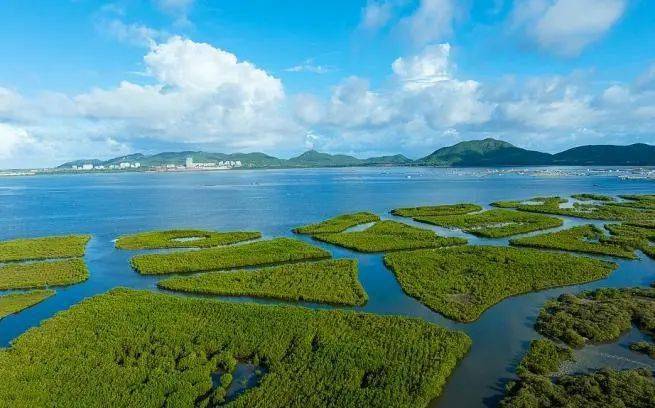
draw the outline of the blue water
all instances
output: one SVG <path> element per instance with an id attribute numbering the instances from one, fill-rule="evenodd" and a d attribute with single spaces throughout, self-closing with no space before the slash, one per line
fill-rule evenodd
<path id="1" fill-rule="evenodd" d="M 486 175 L 472 171 L 460 172 L 446 169 L 383 168 L 204 172 L 194 173 L 133 173 L 0 178 L 0 239 L 73 233 L 93 234 L 85 259 L 92 275 L 85 283 L 57 290 L 57 295 L 34 307 L 0 321 L 0 346 L 5 346 L 26 330 L 83 299 L 119 286 L 157 291 L 156 282 L 161 278 L 140 276 L 129 268 L 129 259 L 134 252 L 116 250 L 112 242 L 118 235 L 154 229 L 195 228 L 226 230 L 260 230 L 265 237 L 292 236 L 292 227 L 321 220 L 344 212 L 372 211 L 390 219 L 389 210 L 398 207 L 463 202 L 472 202 L 487 206 L 491 201 L 590 192 L 604 194 L 655 193 L 655 183 L 647 180 L 623 180 L 607 176 L 536 177 L 524 175 Z M 455 323 L 433 312 L 403 293 L 392 273 L 384 267 L 381 254 L 360 254 L 314 241 L 337 257 L 357 258 L 359 262 L 360 279 L 371 300 L 363 307 L 353 309 L 376 313 L 417 317 L 451 328 L 464 331 L 473 339 L 473 347 L 453 374 L 440 398 L 430 405 L 441 407 L 494 405 L 502 395 L 504 384 L 513 377 L 514 369 L 532 339 L 538 337 L 532 326 L 541 306 L 547 299 L 565 292 L 574 292 L 600 287 L 648 286 L 655 278 L 655 262 L 642 256 L 636 261 L 618 260 L 620 268 L 607 279 L 589 284 L 556 289 L 509 298 L 486 311 L 478 321 L 469 324 Z M 621 342 L 581 351 L 582 360 L 592 365 L 602 357 L 603 364 L 631 361 L 637 366 L 653 366 L 652 360 L 628 349 L 628 341 Z M 455 231 L 421 225 L 451 236 L 466 236 L 472 244 L 505 245 L 508 239 L 480 239 Z M 564 227 L 588 223 L 583 220 L 566 219 Z M 229 301 L 253 301 L 246 298 L 236 298 Z M 307 307 L 327 307 L 304 303 Z M 257 301 L 264 303 L 281 303 L 276 301 Z"/>

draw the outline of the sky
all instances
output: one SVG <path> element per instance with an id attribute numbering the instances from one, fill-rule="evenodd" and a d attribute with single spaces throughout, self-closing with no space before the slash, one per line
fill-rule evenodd
<path id="1" fill-rule="evenodd" d="M 529 149 L 553 152 L 584 144 L 655 143 L 655 1 L 643 0 L 333 0 L 329 2 L 290 0 L 120 0 L 112 2 L 89 0 L 3 0 L 0 9 L 0 168 L 46 167 L 81 158 L 105 159 L 135 152 L 150 154 L 166 151 L 261 152 L 287 158 L 309 149 L 364 157 L 402 153 L 414 159 L 459 141 L 495 137 Z"/>

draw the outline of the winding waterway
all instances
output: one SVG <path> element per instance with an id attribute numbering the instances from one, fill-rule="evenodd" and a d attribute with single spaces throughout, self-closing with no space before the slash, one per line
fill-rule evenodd
<path id="1" fill-rule="evenodd" d="M 487 206 L 491 201 L 590 192 L 604 194 L 655 193 L 655 182 L 645 180 L 621 180 L 610 175 L 543 177 L 514 174 L 489 174 L 485 171 L 411 168 L 349 168 L 333 169 L 204 172 L 194 173 L 136 173 L 0 178 L 0 239 L 73 233 L 93 234 L 85 259 L 92 275 L 85 283 L 57 290 L 57 295 L 29 309 L 0 321 L 0 346 L 4 347 L 26 330 L 87 297 L 121 286 L 158 291 L 155 284 L 162 277 L 142 276 L 130 270 L 129 259 L 135 252 L 116 250 L 113 241 L 119 235 L 153 229 L 190 228 L 261 231 L 265 237 L 290 236 L 293 227 L 321 220 L 345 212 L 372 211 L 390 219 L 389 210 L 398 207 L 463 202 L 472 202 Z M 355 258 L 359 260 L 360 279 L 369 296 L 367 305 L 352 309 L 381 314 L 392 314 L 416 317 L 467 333 L 473 340 L 472 349 L 452 375 L 440 398 L 432 403 L 433 407 L 494 406 L 502 396 L 504 384 L 513 377 L 514 369 L 532 339 L 538 337 L 532 326 L 540 308 L 546 300 L 565 292 L 575 292 L 601 287 L 647 286 L 655 280 L 655 262 L 640 254 L 640 260 L 615 260 L 620 266 L 609 278 L 593 283 L 549 290 L 509 298 L 492 307 L 473 323 L 456 323 L 437 314 L 403 293 L 391 272 L 384 267 L 381 254 L 360 254 L 302 237 L 298 237 L 330 250 L 336 258 Z M 578 362 L 568 369 L 577 372 L 606 364 L 620 368 L 643 366 L 655 369 L 652 359 L 627 349 L 631 340 L 642 338 L 634 329 L 617 343 L 588 347 L 578 352 Z M 420 224 L 446 235 L 467 237 L 471 244 L 506 245 L 508 239 L 481 239 L 463 233 Z M 590 222 L 585 220 L 565 219 L 564 228 Z M 230 301 L 256 301 L 248 298 L 231 298 Z M 260 303 L 281 303 L 285 302 L 256 300 Z M 302 304 L 309 307 L 326 307 L 310 304 Z"/>

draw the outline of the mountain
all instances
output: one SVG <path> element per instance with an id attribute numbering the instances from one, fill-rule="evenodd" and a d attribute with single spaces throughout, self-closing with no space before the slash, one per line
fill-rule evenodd
<path id="1" fill-rule="evenodd" d="M 545 153 L 523 149 L 506 142 L 490 138 L 482 140 L 468 141 L 458 143 L 452 146 L 442 148 L 437 150 L 431 154 L 416 161 L 414 163 L 418 165 L 437 166 L 471 167 L 476 166 L 501 166 L 524 165 L 544 165 L 552 163 L 552 155 Z"/>
<path id="2" fill-rule="evenodd" d="M 401 154 L 397 154 L 397 155 L 373 157 L 363 160 L 363 165 L 374 166 L 395 166 L 410 165 L 414 161 Z"/>
<path id="3" fill-rule="evenodd" d="M 296 157 L 291 158 L 287 161 L 287 165 L 293 167 L 340 167 L 361 165 L 364 161 L 348 155 L 333 155 L 325 153 L 321 153 L 314 150 L 310 150 Z"/>
<path id="4" fill-rule="evenodd" d="M 562 165 L 604 165 L 609 166 L 613 165 L 620 166 L 624 165 L 645 166 L 651 166 L 655 165 L 655 146 L 640 143 L 626 146 L 606 145 L 591 145 L 576 147 L 554 155 L 553 158 L 553 164 Z"/>

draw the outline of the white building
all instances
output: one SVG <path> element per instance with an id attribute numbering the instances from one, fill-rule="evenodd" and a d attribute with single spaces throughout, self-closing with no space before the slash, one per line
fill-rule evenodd
<path id="1" fill-rule="evenodd" d="M 119 165 L 121 169 L 129 168 L 131 166 L 129 162 L 121 162 Z"/>
<path id="2" fill-rule="evenodd" d="M 93 164 L 83 164 L 82 166 L 82 170 L 93 170 L 94 166 Z"/>
<path id="3" fill-rule="evenodd" d="M 186 160 L 185 164 L 187 168 L 190 168 L 194 167 L 193 158 L 191 157 L 187 157 Z"/>
<path id="4" fill-rule="evenodd" d="M 140 168 L 141 166 L 142 165 L 138 162 L 136 162 L 131 166 L 134 168 Z"/>

